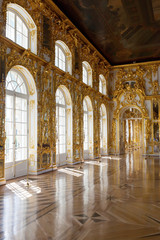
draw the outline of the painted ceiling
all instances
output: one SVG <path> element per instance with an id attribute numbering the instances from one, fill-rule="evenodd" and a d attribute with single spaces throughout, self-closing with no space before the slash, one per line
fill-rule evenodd
<path id="1" fill-rule="evenodd" d="M 82 33 L 112 65 L 128 64 L 128 63 L 160 60 L 160 0 L 52 0 Z"/>

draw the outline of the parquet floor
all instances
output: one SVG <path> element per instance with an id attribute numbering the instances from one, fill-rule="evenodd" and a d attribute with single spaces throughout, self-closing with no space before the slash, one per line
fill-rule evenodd
<path id="1" fill-rule="evenodd" d="M 41 175 L 29 177 L 29 187 L 26 186 L 26 179 L 25 177 L 10 181 L 4 186 L 0 186 L 0 240 L 71 240 L 125 240 L 142 239 L 155 240 L 160 239 L 160 158 L 141 156 L 139 152 L 135 152 L 127 155 L 119 156 L 103 157 L 100 162 L 93 160 L 88 160 L 83 164 L 83 168 L 79 169 L 79 165 L 61 167 L 56 171 Z"/>

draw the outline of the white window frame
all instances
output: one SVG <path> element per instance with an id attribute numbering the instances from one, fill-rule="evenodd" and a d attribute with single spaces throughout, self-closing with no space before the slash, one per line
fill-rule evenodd
<path id="1" fill-rule="evenodd" d="M 106 95 L 106 80 L 102 74 L 100 75 L 99 76 L 99 92 L 105 95 Z"/>
<path id="2" fill-rule="evenodd" d="M 89 63 L 85 61 L 83 61 L 82 64 L 82 81 L 87 85 L 91 86 L 92 88 L 92 68 L 91 68 Z M 87 75 L 85 79 L 84 76 L 85 78 L 84 72 L 84 68 L 85 70 L 87 73 Z"/>
<path id="3" fill-rule="evenodd" d="M 103 114 L 101 106 L 100 109 L 100 149 L 103 149 Z"/>
<path id="4" fill-rule="evenodd" d="M 71 76 L 72 72 L 72 55 L 70 50 L 66 44 L 62 41 L 61 40 L 57 40 L 55 43 L 55 66 L 57 66 L 59 68 L 63 71 L 68 72 Z M 60 65 L 59 62 L 59 50 L 60 48 L 63 53 L 65 57 L 65 69 L 60 68 L 59 65 Z M 58 48 L 58 57 L 56 54 L 56 48 Z M 58 63 L 57 65 L 56 63 L 56 59 Z"/>
<path id="5" fill-rule="evenodd" d="M 56 66 L 62 70 L 66 72 L 67 67 L 66 64 L 67 66 L 66 54 L 64 50 L 61 45 L 60 45 L 56 43 L 55 47 L 55 66 Z M 65 64 L 65 69 L 60 68 L 60 61 L 62 61 L 59 57 L 59 48 L 61 50 L 64 55 L 65 59 L 64 66 Z M 57 48 L 58 56 L 56 53 L 56 47 Z M 57 61 L 56 60 L 57 58 Z M 57 62 L 57 65 L 56 63 Z"/>
<path id="6" fill-rule="evenodd" d="M 14 42 L 22 47 L 27 49 L 30 48 L 29 43 L 30 43 L 29 38 L 30 40 L 30 32 L 28 27 L 25 21 L 24 20 L 16 11 L 12 10 L 8 9 L 10 10 L 7 10 L 7 14 L 10 12 L 14 14 L 14 20 L 15 24 L 14 28 L 12 27 L 14 30 L 14 35 L 15 39 L 13 40 L 7 36 L 7 25 L 11 27 L 8 23 L 8 21 L 6 21 L 6 37 L 10 39 Z M 27 48 L 23 46 L 24 45 L 18 43 L 17 40 L 17 32 L 21 33 L 23 36 L 23 33 L 18 31 L 17 28 L 17 18 L 18 16 L 21 20 L 23 24 L 24 24 L 27 29 L 28 33 L 27 40 L 28 38 L 27 42 L 27 46 L 28 44 Z"/>
<path id="7" fill-rule="evenodd" d="M 60 164 L 60 160 L 61 154 L 63 154 L 67 155 L 67 107 L 66 100 L 64 94 L 62 90 L 58 88 L 57 90 L 59 90 L 63 96 L 65 103 L 66 104 L 61 104 L 56 102 L 56 132 L 57 130 L 56 135 L 57 133 L 56 139 L 57 137 L 56 142 L 56 149 L 58 149 L 58 152 L 56 152 L 56 155 L 58 155 L 58 164 Z M 60 150 L 60 145 L 59 141 L 60 143 L 59 136 L 60 129 L 59 118 L 59 112 L 60 108 L 65 109 L 65 152 L 61 153 Z M 58 113 L 57 115 L 57 111 L 58 109 Z"/>
<path id="8" fill-rule="evenodd" d="M 84 118 L 83 122 L 83 128 L 84 134 L 83 132 L 84 136 L 84 144 L 83 142 L 84 146 L 84 148 L 83 146 L 84 151 L 89 151 L 89 113 L 87 103 L 85 99 L 84 101 L 85 103 L 87 108 L 87 112 L 85 109 L 84 111 L 84 104 L 83 107 L 83 120 Z M 87 134 L 85 133 L 84 129 L 84 125 L 85 117 L 84 117 L 86 114 L 87 118 Z M 87 148 L 85 148 L 85 136 L 87 135 L 87 140 L 88 138 L 87 144 Z"/>
<path id="9" fill-rule="evenodd" d="M 6 12 L 10 12 L 14 14 L 15 14 L 15 22 L 14 29 L 12 26 L 12 30 L 13 28 L 15 34 L 15 38 L 14 41 L 8 36 L 9 39 L 14 42 L 18 45 L 25 48 L 26 50 L 26 46 L 23 45 L 18 43 L 17 40 L 16 35 L 17 29 L 16 20 L 18 16 L 23 23 L 27 29 L 28 31 L 28 38 L 27 42 L 28 46 L 27 49 L 29 49 L 35 54 L 37 54 L 37 27 L 31 16 L 24 8 L 19 5 L 15 3 L 8 3 L 7 6 Z M 7 29 L 7 25 L 9 25 L 7 19 L 6 20 L 6 31 Z M 7 35 L 7 30 L 6 32 L 6 37 Z M 23 30 L 21 33 L 22 34 Z M 7 15 L 6 16 L 7 18 Z"/>
<path id="10" fill-rule="evenodd" d="M 17 174 L 19 174 L 16 169 L 16 164 L 19 162 L 23 162 L 27 161 L 28 157 L 29 157 L 29 97 L 28 88 L 24 78 L 19 72 L 14 69 L 10 71 L 17 73 L 22 79 L 24 84 L 25 84 L 26 90 L 26 94 L 17 92 L 16 91 L 8 90 L 6 87 L 6 96 L 13 96 L 13 104 L 11 109 L 13 110 L 13 161 L 10 161 L 5 163 L 7 167 L 11 165 L 12 165 L 13 171 L 13 176 L 9 176 L 9 178 L 18 177 L 19 175 Z M 15 157 L 15 147 L 16 131 L 15 133 L 16 128 L 15 111 L 16 111 L 15 106 L 16 97 L 24 99 L 28 100 L 27 101 L 27 159 L 16 160 Z M 24 170 L 25 174 L 27 174 L 27 167 Z M 27 164 L 27 162 L 26 163 L 22 166 L 27 166 Z"/>

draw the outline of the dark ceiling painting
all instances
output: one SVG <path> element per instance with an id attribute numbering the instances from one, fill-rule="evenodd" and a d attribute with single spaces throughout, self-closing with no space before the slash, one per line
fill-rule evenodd
<path id="1" fill-rule="evenodd" d="M 160 0 L 53 0 L 53 1 L 83 34 L 112 65 L 125 64 L 136 62 L 160 60 Z"/>

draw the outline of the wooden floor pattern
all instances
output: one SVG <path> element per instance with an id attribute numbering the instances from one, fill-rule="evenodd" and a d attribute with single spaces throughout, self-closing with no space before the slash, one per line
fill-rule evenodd
<path id="1" fill-rule="evenodd" d="M 125 240 L 142 239 L 155 240 L 160 239 L 160 159 L 155 157 L 143 157 L 138 151 L 127 155 L 119 156 L 104 157 L 99 161 L 85 161 L 81 170 L 80 165 L 66 166 L 55 171 L 37 176 L 33 176 L 29 178 L 29 187 L 26 186 L 27 179 L 25 177 L 10 181 L 4 186 L 0 186 L 0 240 L 99 240 Z"/>

